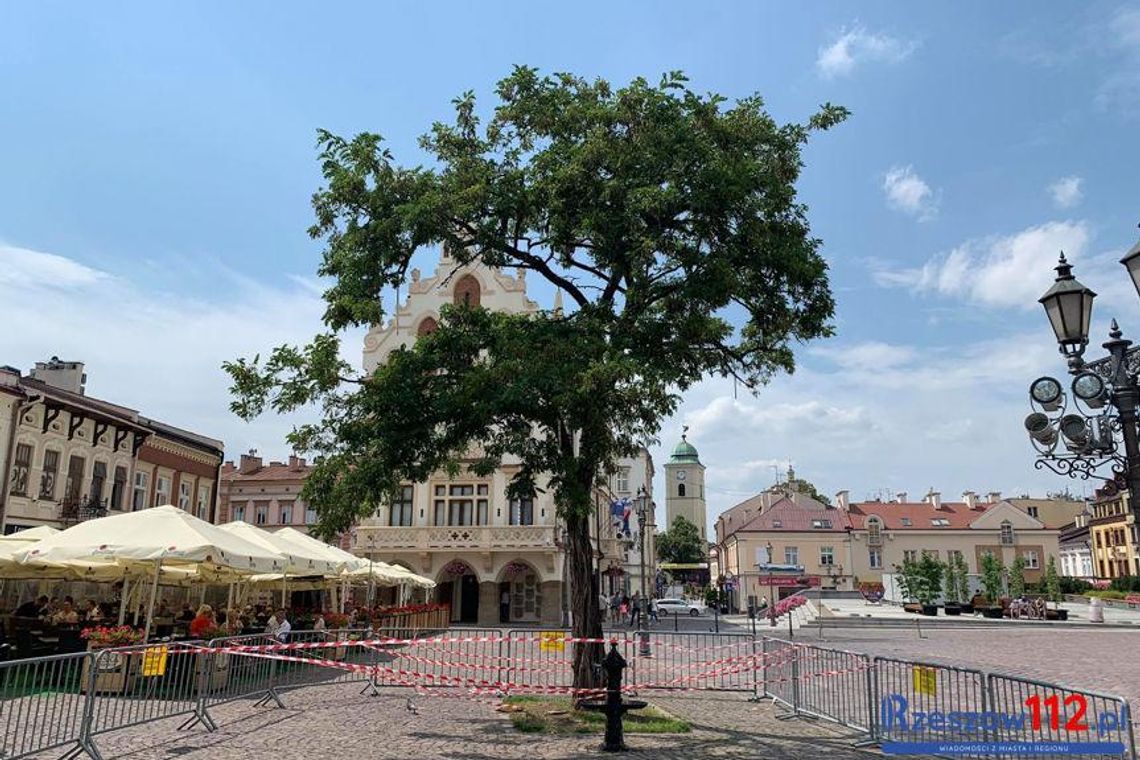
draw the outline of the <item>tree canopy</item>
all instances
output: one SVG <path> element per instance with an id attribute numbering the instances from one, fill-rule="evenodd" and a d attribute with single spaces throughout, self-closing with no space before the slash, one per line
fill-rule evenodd
<path id="1" fill-rule="evenodd" d="M 245 419 L 320 403 L 323 418 L 290 434 L 292 447 L 316 455 L 303 495 L 318 513 L 320 533 L 347 530 L 405 482 L 419 482 L 440 469 L 490 472 L 507 456 L 520 463 L 508 488 L 515 497 L 548 488 L 568 531 L 576 634 L 600 635 L 588 521 L 600 476 L 656 433 L 683 391 L 709 373 L 732 376 L 753 390 L 779 371 L 793 371 L 795 344 L 830 334 L 834 306 L 824 259 L 794 190 L 808 136 L 843 121 L 847 110 L 826 104 L 804 123 L 778 124 L 755 95 L 736 101 L 692 91 L 681 73 L 666 74 L 656 85 L 639 78 L 623 86 L 519 66 L 496 86 L 497 104 L 484 116 L 470 91 L 456 99 L 454 120 L 433 125 L 420 141 L 430 164 L 400 164 L 377 133 L 345 138 L 321 130 L 318 140 L 324 185 L 312 197 L 316 220 L 308 232 L 326 243 L 318 273 L 330 283 L 325 293 L 324 331 L 305 347 L 279 346 L 264 361 L 240 359 L 225 365 L 233 380 L 234 410 Z M 539 276 L 567 295 L 568 309 L 524 316 L 464 307 L 444 308 L 436 331 L 392 352 L 375 372 L 365 376 L 338 358 L 345 329 L 383 322 L 383 293 L 406 283 L 414 254 L 443 247 L 457 271 L 468 265 L 516 268 Z"/>
<path id="2" fill-rule="evenodd" d="M 707 545 L 700 537 L 698 529 L 695 525 L 682 516 L 678 516 L 668 530 L 659 534 L 656 540 L 658 558 L 663 562 L 674 563 L 694 563 L 707 561 L 708 557 Z"/>

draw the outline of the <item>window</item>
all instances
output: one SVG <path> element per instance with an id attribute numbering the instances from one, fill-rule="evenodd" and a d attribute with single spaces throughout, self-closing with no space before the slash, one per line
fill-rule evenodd
<path id="1" fill-rule="evenodd" d="M 903 527 L 912 527 L 912 522 L 909 517 L 902 517 L 900 521 Z"/>
<path id="2" fill-rule="evenodd" d="M 1000 543 L 1003 545 L 1012 545 L 1014 542 L 1014 536 L 1012 526 L 1009 521 L 1002 521 L 1000 529 Z"/>
<path id="3" fill-rule="evenodd" d="M 465 306 L 473 308 L 480 306 L 480 286 L 478 280 L 469 273 L 460 278 L 457 283 L 454 292 L 454 304 L 458 306 Z"/>
<path id="4" fill-rule="evenodd" d="M 922 554 L 924 558 L 929 557 L 938 560 L 939 558 L 939 550 L 935 549 L 923 549 Z"/>
<path id="5" fill-rule="evenodd" d="M 780 520 L 773 520 L 772 523 L 772 527 L 775 528 L 782 528 L 782 521 Z"/>
<path id="6" fill-rule="evenodd" d="M 1039 510 L 1037 506 L 1029 506 L 1026 510 L 1028 515 L 1036 519 L 1039 517 Z"/>
<path id="7" fill-rule="evenodd" d="M 834 548 L 831 546 L 822 546 L 820 549 L 819 565 L 824 566 L 830 566 L 834 565 Z"/>
<path id="8" fill-rule="evenodd" d="M 435 331 L 439 327 L 437 322 L 433 317 L 427 316 L 419 324 L 417 328 L 417 337 L 429 334 Z"/>
<path id="9" fill-rule="evenodd" d="M 488 524 L 489 488 L 488 484 L 452 484 L 446 490 L 446 498 L 435 499 L 435 524 L 455 526 L 484 525 Z M 444 490 L 444 486 L 436 486 L 437 497 Z"/>
<path id="10" fill-rule="evenodd" d="M 948 561 L 955 561 L 964 560 L 962 552 L 958 550 L 948 550 L 947 555 Z"/>
<path id="11" fill-rule="evenodd" d="M 630 491 L 629 482 L 630 468 L 626 467 L 622 467 L 617 469 L 616 478 L 616 490 L 620 493 L 627 493 Z"/>
<path id="12" fill-rule="evenodd" d="M 917 562 L 917 550 L 904 550 L 904 562 Z"/>
<path id="13" fill-rule="evenodd" d="M 56 485 L 58 474 L 59 460 L 60 452 L 48 449 L 44 453 L 44 458 L 40 489 L 40 498 L 50 500 L 55 500 Z"/>
<path id="14" fill-rule="evenodd" d="M 255 525 L 265 525 L 268 521 L 268 515 L 269 507 L 267 502 L 260 502 L 255 505 Z"/>
<path id="15" fill-rule="evenodd" d="M 198 490 L 197 511 L 197 518 L 204 520 L 209 520 L 210 492 L 209 486 L 199 486 Z"/>
<path id="16" fill-rule="evenodd" d="M 414 489 L 412 485 L 401 486 L 399 498 L 395 499 L 390 506 L 389 526 L 409 526 L 413 525 L 413 501 Z"/>
<path id="17" fill-rule="evenodd" d="M 180 480 L 179 488 L 178 507 L 184 511 L 190 511 L 192 492 L 191 484 L 184 480 Z"/>
<path id="18" fill-rule="evenodd" d="M 812 521 L 812 529 L 829 529 L 833 526 L 830 519 L 816 519 Z"/>
<path id="19" fill-rule="evenodd" d="M 534 519 L 533 499 L 513 500 L 510 505 L 509 523 L 512 525 L 534 525 Z"/>
<path id="20" fill-rule="evenodd" d="M 98 502 L 102 502 L 104 489 L 107 475 L 107 463 L 100 461 L 96 461 L 93 465 L 92 479 L 89 496 L 91 500 Z"/>
<path id="21" fill-rule="evenodd" d="M 1040 566 L 1037 552 L 1032 550 L 1027 550 L 1022 555 L 1024 559 L 1026 568 L 1029 569 L 1039 569 Z"/>
<path id="22" fill-rule="evenodd" d="M 127 476 L 127 469 L 123 466 L 116 466 L 114 473 L 114 477 L 111 494 L 111 501 L 110 508 L 117 510 L 123 510 L 124 498 Z"/>
<path id="23" fill-rule="evenodd" d="M 878 517 L 869 517 L 866 524 L 868 535 L 868 543 L 871 545 L 880 545 L 882 540 L 881 531 L 882 525 Z"/>
<path id="24" fill-rule="evenodd" d="M 1101 533 L 1098 532 L 1094 534 L 1095 536 L 1095 542 L 1096 548 L 1102 548 Z"/>
<path id="25" fill-rule="evenodd" d="M 872 568 L 882 568 L 882 556 L 881 549 L 873 548 L 869 550 L 869 566 Z"/>
<path id="26" fill-rule="evenodd" d="M 65 482 L 65 487 L 64 498 L 75 501 L 79 499 L 85 467 L 85 460 L 82 456 L 76 455 L 72 455 L 69 460 L 68 470 Z"/>
<path id="27" fill-rule="evenodd" d="M 318 519 L 316 510 L 308 506 L 305 511 L 305 521 L 306 525 L 311 525 L 316 523 Z"/>
<path id="28" fill-rule="evenodd" d="M 32 452 L 32 445 L 22 443 L 17 445 L 14 460 L 9 494 L 17 496 L 27 496 L 27 492 L 31 466 Z"/>
<path id="29" fill-rule="evenodd" d="M 292 523 L 293 507 L 293 502 L 280 502 L 279 521 L 280 525 L 289 525 Z"/>
<path id="30" fill-rule="evenodd" d="M 156 489 L 155 493 L 154 506 L 160 506 L 169 504 L 171 500 L 171 489 L 172 485 L 170 477 L 159 475 L 156 479 Z"/>
<path id="31" fill-rule="evenodd" d="M 232 507 L 232 520 L 237 521 L 245 521 L 245 504 L 234 504 Z"/>
<path id="32" fill-rule="evenodd" d="M 685 484 L 678 484 L 678 497 L 686 497 L 686 488 Z"/>
<path id="33" fill-rule="evenodd" d="M 944 518 L 932 518 L 931 521 L 932 526 L 937 527 L 948 527 L 950 524 L 948 519 Z"/>
<path id="34" fill-rule="evenodd" d="M 789 546 L 784 548 L 784 561 L 786 565 L 799 566 L 798 553 L 798 547 L 793 546 Z"/>
<path id="35" fill-rule="evenodd" d="M 132 510 L 137 511 L 146 508 L 149 476 L 147 472 L 140 472 L 136 471 L 134 475 L 134 480 L 132 500 Z"/>

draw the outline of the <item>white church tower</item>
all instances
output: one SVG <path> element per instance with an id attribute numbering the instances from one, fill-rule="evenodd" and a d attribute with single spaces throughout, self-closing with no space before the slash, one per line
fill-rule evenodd
<path id="1" fill-rule="evenodd" d="M 669 460 L 665 465 L 667 529 L 671 529 L 674 522 L 678 516 L 682 516 L 697 527 L 702 540 L 706 540 L 707 524 L 707 516 L 705 496 L 705 466 L 700 462 L 698 453 L 694 446 L 687 441 L 687 425 L 682 435 L 682 440 L 675 448 Z"/>

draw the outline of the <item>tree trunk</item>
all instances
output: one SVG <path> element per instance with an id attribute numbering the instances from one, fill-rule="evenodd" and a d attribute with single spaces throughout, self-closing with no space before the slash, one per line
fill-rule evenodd
<path id="1" fill-rule="evenodd" d="M 574 638 L 601 639 L 603 634 L 598 583 L 594 566 L 594 553 L 590 537 L 590 515 L 573 509 L 566 519 L 569 549 L 568 566 L 570 589 L 570 605 L 573 612 L 572 634 Z M 594 668 L 595 664 L 600 664 L 604 653 L 604 646 L 600 643 L 575 643 L 574 647 L 573 676 L 573 686 L 575 690 L 596 688 L 601 680 Z"/>

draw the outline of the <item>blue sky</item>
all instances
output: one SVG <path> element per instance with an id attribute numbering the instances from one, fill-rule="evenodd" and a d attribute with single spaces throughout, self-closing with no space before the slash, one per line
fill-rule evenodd
<path id="1" fill-rule="evenodd" d="M 950 500 L 966 489 L 1041 492 L 1066 483 L 1035 472 L 1021 427 L 1027 383 L 1042 372 L 1061 373 L 1036 297 L 1047 287 L 1058 247 L 1066 247 L 1082 280 L 1099 292 L 1097 330 L 1111 315 L 1140 326 L 1140 303 L 1115 259 L 1136 240 L 1137 131 L 1140 127 L 1140 8 L 1115 2 L 909 5 L 878 3 L 577 3 L 572 13 L 521 2 L 438 3 L 430 5 L 264 3 L 84 6 L 54 2 L 0 5 L 0 298 L 9 305 L 0 361 L 22 367 L 53 354 L 88 361 L 90 392 L 225 440 L 232 454 L 254 447 L 269 455 L 284 454 L 284 419 L 246 425 L 230 418 L 219 361 L 311 334 L 320 311 L 312 280 L 320 245 L 308 239 L 309 197 L 319 184 L 313 131 L 379 131 L 404 163 L 423 161 L 414 141 L 467 88 L 485 96 L 516 62 L 621 82 L 682 68 L 695 88 L 737 97 L 759 91 L 779 121 L 803 120 L 826 100 L 850 107 L 852 119 L 809 145 L 800 190 L 830 263 L 838 303 L 837 338 L 803 348 L 800 371 L 749 399 L 719 380 L 695 387 L 661 435 L 670 446 L 685 421 L 709 468 L 710 507 L 714 513 L 773 481 L 772 466 L 788 461 L 827 492 L 849 488 L 854 498 L 905 490 L 918 497 L 932 486 Z"/>

